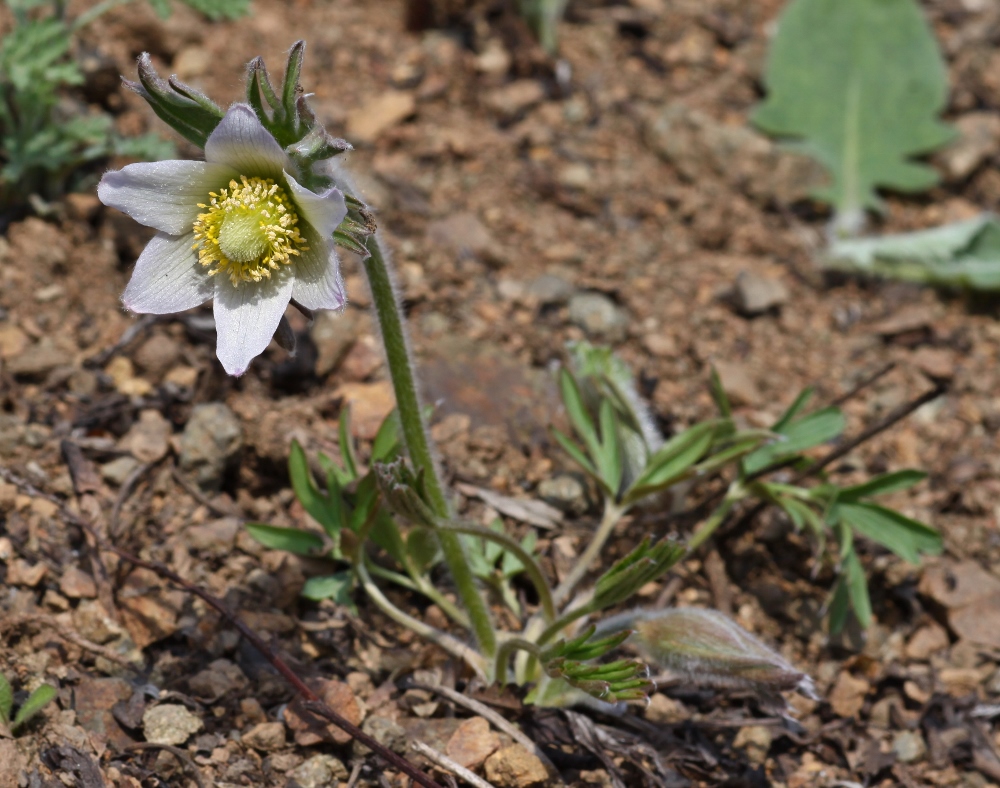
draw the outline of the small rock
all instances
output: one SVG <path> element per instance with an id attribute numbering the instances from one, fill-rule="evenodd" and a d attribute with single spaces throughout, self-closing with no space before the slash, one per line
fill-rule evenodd
<path id="1" fill-rule="evenodd" d="M 91 576 L 87 573 L 75 566 L 69 566 L 63 573 L 59 583 L 60 592 L 70 599 L 78 599 L 82 598 L 91 599 L 95 598 L 97 594 L 96 584 Z"/>
<path id="2" fill-rule="evenodd" d="M 272 752 L 283 748 L 286 743 L 284 723 L 278 722 L 263 722 L 254 726 L 241 736 L 242 743 L 259 751 Z"/>
<path id="3" fill-rule="evenodd" d="M 331 755 L 320 754 L 311 757 L 287 773 L 288 778 L 301 788 L 328 788 L 335 785 L 340 781 L 347 781 L 350 775 L 344 763 Z"/>
<path id="4" fill-rule="evenodd" d="M 740 749 L 744 749 L 751 763 L 759 765 L 764 763 L 773 740 L 773 733 L 771 728 L 764 726 L 749 726 L 741 728 L 734 741 L 733 746 Z"/>
<path id="5" fill-rule="evenodd" d="M 363 335 L 358 337 L 344 358 L 340 366 L 340 375 L 342 379 L 349 381 L 363 381 L 370 378 L 382 366 L 384 357 L 380 343 L 372 335 Z"/>
<path id="6" fill-rule="evenodd" d="M 408 749 L 408 736 L 406 730 L 397 723 L 385 717 L 379 716 L 371 716 L 365 722 L 361 729 L 381 744 L 398 754 L 405 755 Z M 356 757 L 362 757 L 370 752 L 368 748 L 356 741 L 353 745 L 353 750 Z"/>
<path id="7" fill-rule="evenodd" d="M 211 555 L 220 555 L 228 553 L 234 544 L 240 528 L 240 521 L 234 517 L 226 517 L 201 525 L 191 526 L 186 529 L 186 544 L 188 548 L 205 552 Z"/>
<path id="8" fill-rule="evenodd" d="M 940 159 L 949 178 L 956 181 L 964 179 L 973 173 L 983 162 L 996 153 L 1000 137 L 1000 115 L 992 112 L 970 112 L 959 117 L 954 123 L 960 135 L 953 143 L 938 154 Z"/>
<path id="9" fill-rule="evenodd" d="M 333 394 L 351 406 L 351 422 L 356 435 L 363 440 L 373 439 L 384 420 L 395 406 L 395 399 L 390 381 L 384 380 L 370 383 L 362 383 L 350 382 L 342 384 Z"/>
<path id="10" fill-rule="evenodd" d="M 608 296 L 598 292 L 587 291 L 574 294 L 569 300 L 569 319 L 583 330 L 588 336 L 601 339 L 608 342 L 619 342 L 625 338 L 628 320 L 624 311 Z"/>
<path id="11" fill-rule="evenodd" d="M 267 715 L 259 701 L 253 697 L 242 697 L 239 703 L 240 713 L 243 714 L 250 723 L 254 724 L 266 721 Z"/>
<path id="12" fill-rule="evenodd" d="M 65 287 L 58 283 L 54 283 L 38 289 L 34 293 L 34 299 L 40 303 L 48 303 L 57 300 L 63 296 L 66 292 Z"/>
<path id="13" fill-rule="evenodd" d="M 316 314 L 315 320 L 310 329 L 310 336 L 317 351 L 314 374 L 321 379 L 337 368 L 349 351 L 359 335 L 370 334 L 370 319 L 367 313 L 357 309 L 349 308 L 339 312 L 324 310 Z M 353 291 L 349 291 L 352 299 L 356 302 Z"/>
<path id="14" fill-rule="evenodd" d="M 489 263 L 502 264 L 505 260 L 505 256 L 500 249 L 496 239 L 474 213 L 461 212 L 450 215 L 446 218 L 432 222 L 428 226 L 426 233 L 428 241 L 432 244 L 444 247 L 463 257 L 471 256 Z"/>
<path id="15" fill-rule="evenodd" d="M 199 77 L 210 71 L 213 61 L 213 56 L 204 46 L 190 45 L 183 48 L 174 56 L 172 68 L 179 78 L 186 81 Z"/>
<path id="16" fill-rule="evenodd" d="M 119 610 L 123 622 L 136 645 L 141 649 L 176 632 L 179 627 L 178 620 L 185 600 L 184 593 L 166 584 L 151 570 L 139 567 L 130 572 L 121 584 L 118 595 Z"/>
<path id="17" fill-rule="evenodd" d="M 576 162 L 560 168 L 556 176 L 557 183 L 566 188 L 584 190 L 588 189 L 594 182 L 594 176 L 592 168 L 583 162 Z"/>
<path id="18" fill-rule="evenodd" d="M 445 754 L 453 760 L 469 769 L 476 770 L 483 764 L 488 757 L 500 747 L 500 739 L 490 728 L 488 721 L 481 717 L 474 717 L 463 722 L 448 741 Z"/>
<path id="19" fill-rule="evenodd" d="M 491 37 L 474 60 L 476 70 L 482 73 L 497 76 L 503 76 L 509 71 L 512 63 L 512 57 L 499 39 Z"/>
<path id="20" fill-rule="evenodd" d="M 716 361 L 714 366 L 724 391 L 735 406 L 745 405 L 752 406 L 760 402 L 761 394 L 748 366 L 742 362 Z"/>
<path id="21" fill-rule="evenodd" d="M 465 413 L 453 413 L 446 416 L 439 422 L 432 425 L 430 429 L 431 439 L 438 445 L 445 444 L 457 439 L 467 439 L 471 424 L 471 418 Z"/>
<path id="22" fill-rule="evenodd" d="M 19 328 L 16 325 L 9 324 L 0 326 L 0 359 L 9 359 L 17 356 L 23 352 L 28 345 L 30 341 L 29 337 Z"/>
<path id="23" fill-rule="evenodd" d="M 142 717 L 143 729 L 146 741 L 152 743 L 175 746 L 182 745 L 194 734 L 200 732 L 204 727 L 203 721 L 184 706 L 176 704 L 163 704 L 148 708 Z"/>
<path id="24" fill-rule="evenodd" d="M 855 717 L 863 708 L 867 694 L 871 688 L 869 682 L 861 678 L 855 678 L 849 671 L 842 671 L 839 675 L 829 694 L 829 701 L 833 710 L 838 716 L 846 718 Z"/>
<path id="25" fill-rule="evenodd" d="M 678 350 L 676 341 L 672 336 L 660 333 L 651 333 L 643 336 L 641 341 L 644 348 L 653 355 L 659 357 L 668 358 L 677 356 Z"/>
<path id="26" fill-rule="evenodd" d="M 178 342 L 165 334 L 157 333 L 152 336 L 140 346 L 133 356 L 134 361 L 139 368 L 155 378 L 161 377 L 176 365 L 181 356 L 181 348 Z"/>
<path id="27" fill-rule="evenodd" d="M 172 425 L 158 410 L 148 409 L 141 411 L 137 420 L 119 442 L 119 448 L 130 453 L 139 461 L 145 463 L 156 462 L 164 457 L 169 450 Z"/>
<path id="28" fill-rule="evenodd" d="M 955 359 L 953 351 L 942 348 L 934 348 L 925 346 L 917 349 L 913 354 L 912 360 L 914 365 L 932 380 L 943 381 L 951 380 L 954 376 L 955 370 Z"/>
<path id="29" fill-rule="evenodd" d="M 138 397 L 148 395 L 153 389 L 152 384 L 147 380 L 137 375 L 133 363 L 129 358 L 122 356 L 116 356 L 105 366 L 105 372 L 110 376 L 117 391 L 125 396 Z"/>
<path id="30" fill-rule="evenodd" d="M 531 79 L 520 79 L 502 87 L 491 90 L 485 96 L 485 104 L 505 122 L 511 122 L 529 109 L 545 99 L 545 90 L 539 81 Z"/>
<path id="31" fill-rule="evenodd" d="M 138 460 L 131 456 L 126 455 L 101 465 L 100 470 L 101 476 L 108 482 L 117 486 L 121 486 L 141 464 Z"/>
<path id="32" fill-rule="evenodd" d="M 545 766 L 539 758 L 520 744 L 514 744 L 503 748 L 492 754 L 485 762 L 485 773 L 487 780 L 499 788 L 527 788 L 545 783 L 549 778 Z"/>
<path id="33" fill-rule="evenodd" d="M 686 719 L 690 716 L 682 703 L 660 692 L 650 695 L 650 701 L 645 712 L 645 718 L 651 722 L 661 724 L 673 724 Z"/>
<path id="34" fill-rule="evenodd" d="M 909 659 L 921 661 L 927 660 L 931 655 L 948 647 L 950 642 L 947 631 L 937 623 L 931 622 L 917 630 L 906 645 L 905 654 Z"/>
<path id="35" fill-rule="evenodd" d="M 81 602 L 73 612 L 73 623 L 76 630 L 87 639 L 101 645 L 105 644 L 125 634 L 121 626 L 109 616 L 101 603 L 95 599 Z"/>
<path id="36" fill-rule="evenodd" d="M 295 734 L 295 742 L 301 746 L 309 746 L 328 740 L 340 744 L 345 744 L 351 740 L 350 734 L 331 724 L 323 728 L 315 719 L 313 715 L 302 711 L 299 702 L 293 702 L 285 709 L 284 716 L 285 723 Z M 364 716 L 363 710 L 349 685 L 338 681 L 325 681 L 318 692 L 327 705 L 351 723 L 360 725 Z"/>
<path id="37" fill-rule="evenodd" d="M 129 702 L 133 694 L 133 687 L 123 679 L 115 677 L 103 677 L 97 678 L 84 676 L 73 690 L 73 706 L 78 724 L 86 730 L 108 738 L 115 745 L 123 747 L 134 742 L 122 729 L 112 711 L 117 704 Z"/>
<path id="38" fill-rule="evenodd" d="M 48 571 L 47 565 L 41 562 L 31 564 L 24 559 L 19 558 L 8 564 L 6 580 L 7 584 L 17 586 L 36 587 L 44 578 Z"/>
<path id="39" fill-rule="evenodd" d="M 365 144 L 374 142 L 385 132 L 416 113 L 416 102 L 412 93 L 394 90 L 389 90 L 375 97 L 350 113 L 347 119 L 346 135 L 349 141 Z"/>
<path id="40" fill-rule="evenodd" d="M 211 663 L 208 668 L 196 674 L 188 680 L 188 687 L 193 696 L 208 703 L 214 702 L 230 691 L 241 689 L 247 686 L 248 680 L 240 668 L 229 660 L 220 659 Z"/>
<path id="41" fill-rule="evenodd" d="M 558 276 L 551 274 L 544 274 L 529 282 L 525 290 L 526 297 L 534 300 L 543 305 L 565 303 L 570 299 L 574 291 L 573 284 Z"/>
<path id="42" fill-rule="evenodd" d="M 754 316 L 762 314 L 787 302 L 789 295 L 787 288 L 781 280 L 765 277 L 746 271 L 741 271 L 737 278 L 734 293 L 736 304 L 741 313 L 748 316 Z"/>
<path id="43" fill-rule="evenodd" d="M 49 337 L 44 337 L 37 343 L 10 359 L 7 368 L 10 373 L 16 376 L 22 376 L 31 378 L 42 377 L 58 367 L 65 366 L 71 363 L 72 359 L 69 353 L 57 347 Z"/>
<path id="44" fill-rule="evenodd" d="M 579 479 L 570 474 L 559 474 L 538 483 L 538 494 L 546 502 L 567 513 L 580 514 L 586 511 L 588 504 L 585 486 Z"/>
<path id="45" fill-rule="evenodd" d="M 901 731 L 893 738 L 892 749 L 901 763 L 912 763 L 922 759 L 926 754 L 927 750 L 926 745 L 922 736 L 918 731 Z"/>
<path id="46" fill-rule="evenodd" d="M 227 406 L 221 403 L 207 403 L 195 407 L 180 439 L 179 465 L 182 471 L 190 475 L 203 489 L 214 490 L 220 488 L 225 471 L 236 461 L 243 444 L 243 432 L 239 420 Z"/>

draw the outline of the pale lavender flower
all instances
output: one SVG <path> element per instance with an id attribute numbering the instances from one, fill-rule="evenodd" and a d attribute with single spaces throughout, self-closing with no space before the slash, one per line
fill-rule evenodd
<path id="1" fill-rule="evenodd" d="M 240 376 L 269 343 L 291 299 L 311 310 L 341 309 L 346 301 L 332 234 L 348 213 L 343 193 L 334 187 L 317 195 L 293 178 L 294 164 L 272 135 L 265 129 L 249 105 L 235 103 L 205 142 L 205 161 L 171 161 L 132 164 L 104 175 L 97 192 L 102 202 L 159 231 L 141 254 L 121 300 L 132 312 L 154 314 L 178 313 L 214 299 L 218 357 L 228 374 Z"/>

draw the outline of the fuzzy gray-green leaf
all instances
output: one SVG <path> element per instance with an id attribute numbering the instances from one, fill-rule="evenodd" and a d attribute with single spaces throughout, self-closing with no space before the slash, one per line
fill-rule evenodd
<path id="1" fill-rule="evenodd" d="M 767 99 L 754 113 L 753 122 L 770 134 L 799 140 L 798 148 L 818 159 L 829 171 L 832 185 L 818 196 L 832 203 L 839 214 L 848 215 L 881 205 L 874 189 L 881 187 L 910 192 L 923 190 L 937 182 L 937 174 L 930 167 L 910 161 L 910 157 L 934 150 L 952 138 L 951 129 L 936 118 L 946 104 L 947 80 L 943 60 L 928 24 L 915 0 L 792 0 L 780 17 L 778 33 L 771 46 L 766 72 Z"/>

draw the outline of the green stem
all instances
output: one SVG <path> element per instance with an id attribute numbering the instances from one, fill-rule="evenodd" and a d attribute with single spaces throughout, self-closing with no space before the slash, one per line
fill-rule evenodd
<path id="1" fill-rule="evenodd" d="M 500 646 L 497 652 L 496 661 L 496 681 L 501 687 L 507 683 L 507 667 L 510 660 L 515 651 L 525 651 L 537 658 L 541 657 L 541 651 L 538 646 L 528 641 L 521 638 L 511 638 L 504 641 Z"/>
<path id="2" fill-rule="evenodd" d="M 544 619 L 549 623 L 555 618 L 556 614 L 551 590 L 540 567 L 531 555 L 515 540 L 503 533 L 488 528 L 463 523 L 450 522 L 439 524 L 437 528 L 477 536 L 500 545 L 508 552 L 516 556 L 524 567 L 525 572 L 535 587 L 539 597 L 539 602 Z"/>
<path id="3" fill-rule="evenodd" d="M 703 522 L 687 541 L 688 554 L 692 553 L 708 540 L 726 518 L 739 499 L 743 497 L 742 487 L 735 482 L 720 505 L 716 509 L 708 519 Z"/>
<path id="4" fill-rule="evenodd" d="M 391 602 L 373 580 L 369 572 L 370 559 L 362 554 L 361 560 L 354 564 L 354 569 L 365 592 L 382 612 L 395 622 L 406 627 L 424 639 L 435 644 L 447 652 L 462 660 L 472 668 L 480 678 L 488 681 L 488 672 L 482 655 L 452 636 L 426 624 L 402 611 Z"/>
<path id="5" fill-rule="evenodd" d="M 609 498 L 605 498 L 604 512 L 600 523 L 589 545 L 569 573 L 554 591 L 554 604 L 559 605 L 564 602 L 576 586 L 584 577 L 600 554 L 607 540 L 627 509 L 619 506 Z"/>
<path id="6" fill-rule="evenodd" d="M 467 615 L 460 609 L 446 598 L 425 578 L 418 576 L 407 576 L 383 567 L 371 562 L 368 568 L 371 574 L 423 595 L 439 607 L 458 624 L 466 628 L 471 628 Z"/>
<path id="7" fill-rule="evenodd" d="M 440 477 L 440 472 L 429 444 L 403 323 L 403 314 L 390 277 L 388 265 L 375 234 L 366 240 L 366 247 L 370 254 L 364 264 L 387 358 L 405 443 L 409 457 L 417 472 L 422 469 L 425 475 L 425 487 L 431 507 L 440 518 L 450 518 L 450 508 Z M 480 649 L 490 659 L 496 650 L 496 636 L 488 608 L 480 594 L 458 535 L 440 530 L 438 534 L 445 561 L 453 577 L 459 597 L 466 608 Z"/>

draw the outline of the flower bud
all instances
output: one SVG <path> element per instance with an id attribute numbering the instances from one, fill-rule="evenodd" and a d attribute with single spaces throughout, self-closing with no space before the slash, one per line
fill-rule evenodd
<path id="1" fill-rule="evenodd" d="M 665 668 L 696 685 L 723 688 L 731 688 L 770 692 L 796 690 L 812 698 L 816 698 L 813 682 L 809 676 L 796 669 L 785 659 L 742 628 L 731 619 L 718 611 L 696 608 L 681 608 L 658 611 L 641 611 L 631 616 L 627 625 L 635 630 L 632 640 L 651 662 Z"/>

